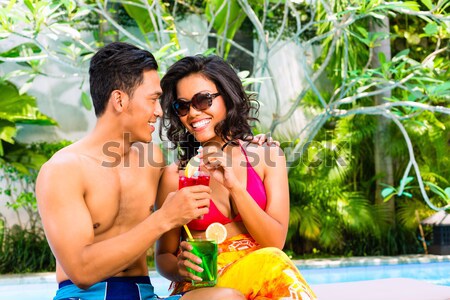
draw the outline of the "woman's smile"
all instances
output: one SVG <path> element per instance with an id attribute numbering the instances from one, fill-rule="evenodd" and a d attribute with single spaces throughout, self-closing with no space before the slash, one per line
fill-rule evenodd
<path id="1" fill-rule="evenodd" d="M 205 128 L 210 124 L 211 120 L 209 117 L 208 119 L 204 119 L 198 120 L 191 122 L 191 126 L 193 127 L 194 131 L 199 131 Z"/>

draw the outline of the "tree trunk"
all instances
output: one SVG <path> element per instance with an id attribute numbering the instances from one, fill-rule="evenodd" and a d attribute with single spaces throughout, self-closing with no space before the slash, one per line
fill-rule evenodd
<path id="1" fill-rule="evenodd" d="M 377 177 L 376 186 L 375 203 L 381 205 L 386 205 L 388 208 L 389 218 L 394 225 L 395 221 L 395 206 L 394 197 L 385 204 L 381 194 L 382 187 L 380 183 L 394 185 L 394 178 L 392 158 L 390 155 L 388 150 L 390 138 L 390 129 L 389 131 L 390 120 L 380 115 L 378 119 L 376 132 L 374 138 L 374 154 L 375 170 Z M 371 63 L 373 68 L 379 67 L 381 64 L 379 58 L 379 53 L 384 53 L 387 62 L 391 60 L 391 55 L 390 38 L 387 39 L 379 40 L 379 46 L 375 47 L 373 58 Z M 371 32 L 382 32 L 389 36 L 389 20 L 386 16 L 381 22 L 377 20 L 370 23 Z M 391 92 L 385 92 L 374 97 L 375 105 L 381 104 L 385 102 L 383 98 L 391 96 Z"/>
<path id="2" fill-rule="evenodd" d="M 99 40 L 103 42 L 105 45 L 119 40 L 119 34 L 117 30 L 112 26 L 110 22 L 108 22 L 101 14 L 99 17 Z M 117 21 L 117 10 L 120 6 L 116 3 L 109 3 L 108 6 L 108 12 L 111 17 L 115 20 Z"/>
<path id="3" fill-rule="evenodd" d="M 248 71 L 253 74 L 254 60 L 255 59 L 248 54 L 235 47 L 231 46 L 230 52 L 228 53 L 227 62 L 231 64 L 238 71 Z M 254 40 L 253 39 L 252 24 L 247 18 L 241 26 L 234 35 L 233 40 L 244 48 L 252 52 L 254 48 L 253 44 Z M 208 48 L 217 48 L 217 38 L 213 37 L 208 37 Z M 216 32 L 213 28 L 211 32 Z"/>

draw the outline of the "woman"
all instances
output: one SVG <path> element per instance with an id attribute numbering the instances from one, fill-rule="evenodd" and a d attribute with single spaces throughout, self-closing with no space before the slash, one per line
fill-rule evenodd
<path id="1" fill-rule="evenodd" d="M 202 219 L 194 220 L 187 225 L 194 237 L 204 237 L 206 228 L 213 222 L 221 222 L 227 228 L 227 238 L 220 246 L 218 262 L 219 277 L 217 286 L 235 288 L 244 294 L 247 299 L 315 299 L 315 296 L 295 266 L 281 250 L 284 245 L 288 227 L 289 211 L 289 194 L 285 158 L 280 147 L 258 146 L 249 145 L 243 141 L 251 135 L 252 110 L 258 110 L 252 105 L 235 71 L 219 57 L 190 56 L 182 59 L 171 66 L 161 82 L 163 94 L 161 98 L 168 138 L 179 147 L 179 162 L 167 167 L 161 179 L 157 202 L 159 208 L 168 194 L 177 190 L 179 169 L 196 153 L 199 146 L 203 146 L 202 167 L 209 170 L 211 177 L 210 184 L 212 195 L 209 211 Z M 200 266 L 192 264 L 198 258 L 190 252 L 191 247 L 185 240 L 184 231 L 179 228 L 164 234 L 156 245 L 156 266 L 162 275 L 173 281 L 174 294 L 192 289 L 190 280 L 200 280 L 186 270 L 188 266 L 201 272 Z"/>

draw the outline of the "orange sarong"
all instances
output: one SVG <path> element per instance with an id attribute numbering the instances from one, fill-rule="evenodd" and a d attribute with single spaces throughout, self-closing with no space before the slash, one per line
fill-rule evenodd
<path id="1" fill-rule="evenodd" d="M 226 287 L 238 290 L 245 295 L 246 299 L 253 300 L 274 299 L 285 300 L 289 299 L 306 300 L 312 300 L 317 298 L 297 268 L 285 253 L 279 249 L 274 247 L 262 248 L 249 234 L 241 234 L 225 241 L 219 245 L 218 268 L 219 279 L 216 287 Z M 189 291 L 193 288 L 189 282 L 176 282 L 174 286 L 173 294 Z"/>

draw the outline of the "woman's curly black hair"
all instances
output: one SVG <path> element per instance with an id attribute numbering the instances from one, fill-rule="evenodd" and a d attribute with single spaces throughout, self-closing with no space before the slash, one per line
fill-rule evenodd
<path id="1" fill-rule="evenodd" d="M 172 65 L 162 79 L 161 82 L 162 92 L 161 103 L 164 114 L 159 132 L 162 138 L 164 128 L 167 130 L 166 135 L 170 141 L 174 143 L 174 148 L 179 148 L 178 157 L 182 166 L 188 160 L 196 154 L 196 149 L 200 146 L 199 142 L 195 140 L 194 136 L 184 127 L 172 106 L 172 104 L 177 98 L 176 88 L 179 81 L 185 77 L 196 73 L 201 74 L 213 82 L 216 86 L 225 103 L 227 111 L 226 118 L 215 127 L 215 133 L 219 136 L 227 143 L 234 143 L 239 139 L 244 139 L 252 135 L 250 122 L 259 120 L 256 117 L 259 107 L 256 101 L 251 102 L 249 97 L 245 91 L 241 81 L 234 69 L 226 62 L 221 58 L 217 56 L 209 56 L 197 55 L 183 58 Z"/>

